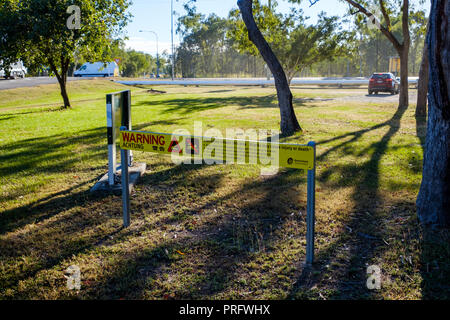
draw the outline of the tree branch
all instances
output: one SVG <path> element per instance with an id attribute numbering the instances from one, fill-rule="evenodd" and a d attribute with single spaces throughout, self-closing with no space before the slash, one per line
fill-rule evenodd
<path id="1" fill-rule="evenodd" d="M 410 40 L 409 25 L 409 0 L 403 0 L 402 15 L 402 31 L 404 39 L 403 40 L 403 45 L 409 47 Z"/>
<path id="2" fill-rule="evenodd" d="M 389 31 L 391 31 L 391 23 L 390 18 L 387 12 L 385 5 L 384 0 L 379 0 L 379 4 L 380 4 L 381 11 L 386 22 L 386 26 Z"/>
<path id="3" fill-rule="evenodd" d="M 389 40 L 394 46 L 396 50 L 400 52 L 402 50 L 402 46 L 403 46 L 387 28 L 380 24 L 380 30 Z M 352 0 L 344 0 L 348 3 L 359 10 L 359 11 L 365 15 L 370 18 L 374 15 L 360 4 Z M 408 1 L 404 0 L 404 3 Z"/>
<path id="4" fill-rule="evenodd" d="M 50 67 L 50 68 L 55 74 L 55 75 L 60 83 L 61 80 L 61 78 L 60 74 L 59 74 L 55 64 L 53 60 L 53 58 L 49 57 L 48 60 Z"/>

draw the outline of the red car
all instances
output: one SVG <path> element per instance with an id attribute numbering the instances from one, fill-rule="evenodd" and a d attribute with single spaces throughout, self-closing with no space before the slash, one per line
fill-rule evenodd
<path id="1" fill-rule="evenodd" d="M 369 83 L 368 92 L 370 96 L 373 93 L 378 94 L 378 92 L 388 92 L 392 94 L 399 94 L 399 87 L 400 83 L 395 77 L 392 73 L 375 73 L 369 78 Z"/>

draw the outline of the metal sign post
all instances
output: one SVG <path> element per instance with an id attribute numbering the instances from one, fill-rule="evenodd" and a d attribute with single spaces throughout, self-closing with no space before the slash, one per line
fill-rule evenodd
<path id="1" fill-rule="evenodd" d="M 107 127 L 108 153 L 108 184 L 111 186 L 115 185 L 115 178 L 117 173 L 116 144 L 119 132 L 119 127 L 125 126 L 127 130 L 131 130 L 131 90 L 127 90 L 117 93 L 107 94 L 106 99 Z M 131 165 L 133 160 L 131 151 L 129 151 L 129 164 Z"/>
<path id="2" fill-rule="evenodd" d="M 127 228 L 130 224 L 130 209 L 129 176 L 128 168 L 129 164 L 129 150 L 121 148 L 121 174 L 122 194 L 123 216 L 123 226 Z M 127 127 L 121 127 L 120 130 L 127 130 Z"/>
<path id="3" fill-rule="evenodd" d="M 307 177 L 307 230 L 306 261 L 307 264 L 312 264 L 314 260 L 314 251 L 315 229 L 315 170 L 316 166 L 314 161 L 314 169 L 308 170 Z M 313 147 L 314 151 L 314 160 L 316 156 L 316 146 L 315 142 L 309 142 L 307 145 Z"/>
<path id="4" fill-rule="evenodd" d="M 107 99 L 106 103 L 107 121 L 107 131 L 108 153 L 108 182 L 111 187 L 115 184 L 116 166 L 116 153 L 114 125 L 115 114 L 115 110 L 113 107 L 113 102 L 112 95 L 107 95 L 106 99 Z"/>

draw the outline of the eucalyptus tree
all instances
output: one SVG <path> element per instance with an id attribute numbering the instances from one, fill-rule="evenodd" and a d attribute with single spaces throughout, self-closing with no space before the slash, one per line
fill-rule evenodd
<path id="1" fill-rule="evenodd" d="M 183 76 L 193 77 L 197 73 L 205 75 L 218 73 L 223 66 L 222 61 L 228 46 L 226 38 L 226 32 L 228 27 L 228 23 L 227 19 L 221 18 L 214 14 L 207 16 L 197 13 L 195 7 L 187 9 L 187 14 L 179 18 L 177 31 L 183 38 L 177 51 L 177 56 Z"/>
<path id="2" fill-rule="evenodd" d="M 408 92 L 408 60 L 410 44 L 411 40 L 410 35 L 409 17 L 410 11 L 410 0 L 387 1 L 383 0 L 339 0 L 347 3 L 351 6 L 350 13 L 356 15 L 362 15 L 369 19 L 376 28 L 390 41 L 400 57 L 400 79 L 401 77 L 399 100 L 399 107 L 407 107 L 409 103 Z M 395 17 L 401 17 L 401 36 L 396 35 L 393 31 L 393 26 L 392 22 Z M 288 0 L 293 3 L 301 3 L 303 0 Z M 375 9 L 381 13 L 381 20 L 376 15 Z M 309 0 L 312 5 L 321 0 Z"/>
<path id="3" fill-rule="evenodd" d="M 292 102 L 293 97 L 289 87 L 289 83 L 281 63 L 262 33 L 261 32 L 255 20 L 253 13 L 253 0 L 238 0 L 238 5 L 248 33 L 248 37 L 258 50 L 269 68 L 274 78 L 280 112 L 280 127 L 282 135 L 291 135 L 298 131 L 302 130 L 295 114 Z M 255 5 L 259 5 L 258 0 Z"/>
<path id="4" fill-rule="evenodd" d="M 120 35 L 130 16 L 127 10 L 131 2 L 127 0 L 46 0 L 3 0 L 0 6 L 0 59 L 7 61 L 22 59 L 30 64 L 48 66 L 57 79 L 59 84 L 65 108 L 70 108 L 70 103 L 66 88 L 69 65 L 74 62 L 75 56 L 86 61 L 99 61 L 107 62 L 112 59 L 110 46 L 114 39 Z"/>
<path id="5" fill-rule="evenodd" d="M 426 141 L 424 151 L 422 182 L 417 200 L 418 217 L 422 223 L 445 227 L 450 227 L 450 80 L 450 70 L 449 66 L 450 54 L 450 30 L 448 26 L 450 19 L 450 0 L 431 0 L 431 7 L 427 37 L 427 45 L 430 73 L 429 71 L 428 117 Z"/>

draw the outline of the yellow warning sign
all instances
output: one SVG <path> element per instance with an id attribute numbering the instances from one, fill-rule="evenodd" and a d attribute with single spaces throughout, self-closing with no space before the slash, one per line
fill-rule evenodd
<path id="1" fill-rule="evenodd" d="M 228 139 L 209 137 L 202 137 L 171 134 L 136 131 L 120 131 L 120 147 L 124 149 L 166 154 L 171 154 L 174 156 L 187 156 L 208 163 L 220 163 L 229 164 L 233 163 L 242 164 L 258 164 L 312 170 L 314 167 L 315 156 L 313 147 L 304 145 L 233 139 Z"/>

